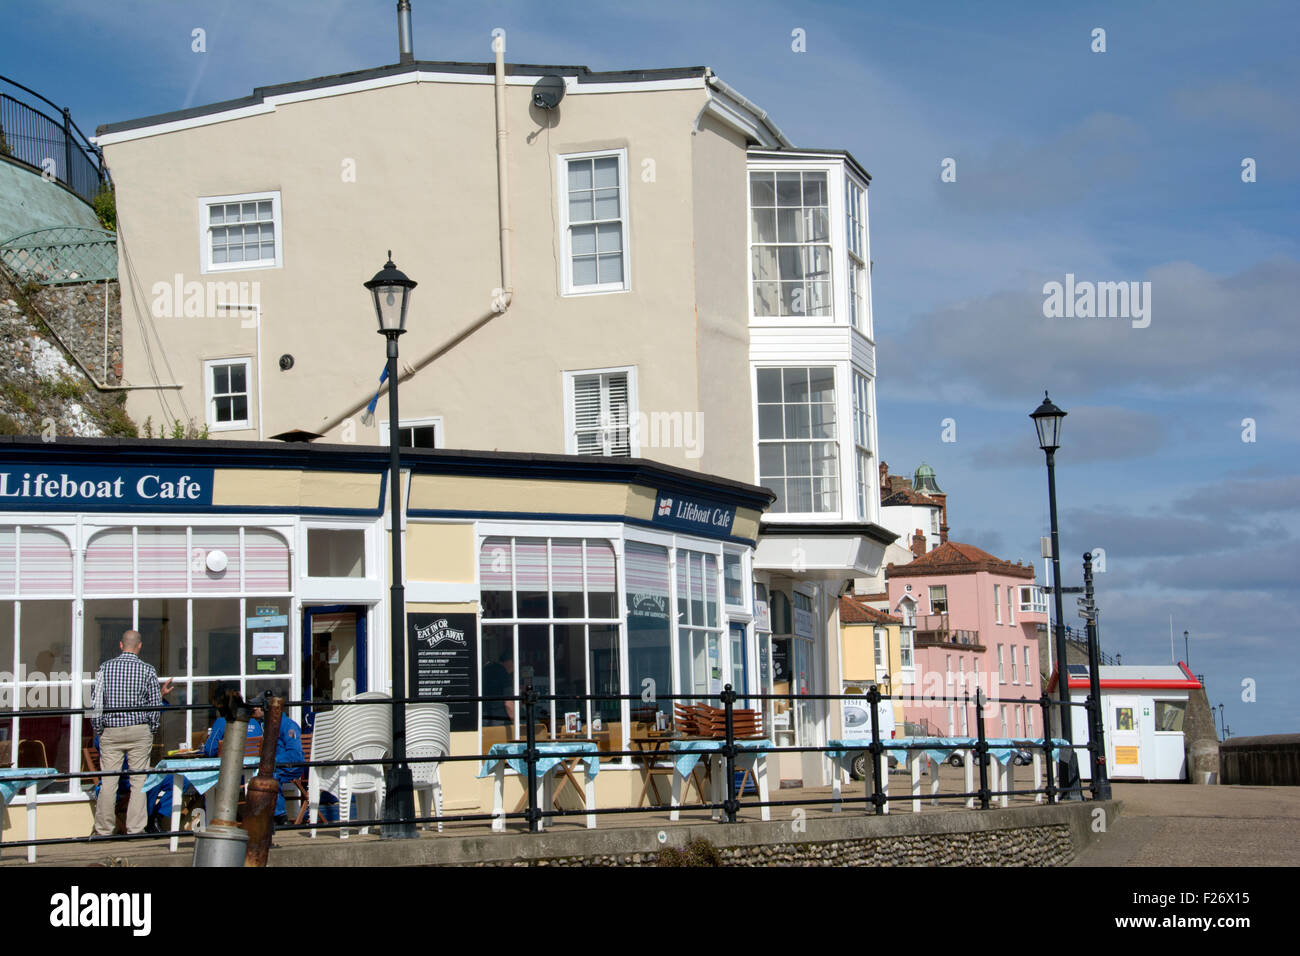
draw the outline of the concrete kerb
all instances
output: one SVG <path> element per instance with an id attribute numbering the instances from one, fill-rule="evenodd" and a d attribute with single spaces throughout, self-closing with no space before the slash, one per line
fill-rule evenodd
<path id="1" fill-rule="evenodd" d="M 1103 810 L 1107 827 L 1118 817 L 1121 805 L 1118 801 L 1058 804 L 1054 806 L 927 814 L 892 813 L 884 817 L 844 814 L 837 818 L 809 818 L 796 829 L 793 821 L 740 823 L 732 825 L 709 823 L 534 834 L 513 833 L 408 841 L 341 841 L 317 839 L 311 845 L 284 847 L 271 852 L 270 865 L 280 867 L 339 866 L 451 866 L 509 864 L 580 857 L 654 855 L 669 847 L 682 848 L 692 837 L 704 837 L 720 849 L 790 844 L 813 844 L 910 836 L 938 836 L 1067 826 L 1075 854 L 1101 836 L 1094 828 L 1095 810 Z"/>

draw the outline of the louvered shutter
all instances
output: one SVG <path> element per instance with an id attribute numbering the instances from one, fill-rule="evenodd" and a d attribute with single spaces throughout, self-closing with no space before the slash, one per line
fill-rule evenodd
<path id="1" fill-rule="evenodd" d="M 627 373 L 605 375 L 606 385 L 606 424 L 606 454 L 613 456 L 626 457 L 631 455 L 629 436 L 629 410 Z"/>
<path id="2" fill-rule="evenodd" d="M 575 446 L 576 453 L 582 455 L 604 455 L 604 447 L 601 431 L 601 375 L 574 377 L 574 412 Z"/>

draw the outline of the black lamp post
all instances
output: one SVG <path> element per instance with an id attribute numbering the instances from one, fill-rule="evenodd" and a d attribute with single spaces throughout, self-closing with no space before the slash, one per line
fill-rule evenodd
<path id="1" fill-rule="evenodd" d="M 382 833 L 383 839 L 413 839 L 418 837 L 413 821 L 415 814 L 412 773 L 406 759 L 405 699 L 406 694 L 404 581 L 401 550 L 402 512 L 400 492 L 400 422 L 398 410 L 398 337 L 404 333 L 410 294 L 417 284 L 395 267 L 390 252 L 385 267 L 364 285 L 372 295 L 379 326 L 378 331 L 387 339 L 387 378 L 389 395 L 390 443 L 392 575 L 390 594 L 393 760 L 386 773 L 386 795 Z"/>
<path id="2" fill-rule="evenodd" d="M 1185 648 L 1185 660 L 1184 662 L 1190 672 L 1189 647 L 1189 634 L 1188 630 L 1184 630 Z"/>
<path id="3" fill-rule="evenodd" d="M 1058 449 L 1062 422 L 1067 413 L 1051 403 L 1045 390 L 1044 402 L 1029 416 L 1034 420 L 1040 446 L 1045 453 L 1048 474 L 1050 514 L 1054 608 L 1055 612 L 1054 637 L 1058 671 L 1058 693 L 1062 736 L 1070 745 L 1074 745 L 1071 709 L 1068 705 L 1068 672 L 1066 664 L 1066 642 L 1064 632 L 1062 586 L 1054 466 L 1054 453 Z M 1068 756 L 1073 750 L 1062 751 L 1057 777 L 1063 790 L 1076 786 L 1077 782 L 1071 773 Z M 1095 679 L 1097 672 L 1095 664 L 1091 669 Z M 1099 692 L 1094 691 L 1098 704 L 1100 700 Z"/>

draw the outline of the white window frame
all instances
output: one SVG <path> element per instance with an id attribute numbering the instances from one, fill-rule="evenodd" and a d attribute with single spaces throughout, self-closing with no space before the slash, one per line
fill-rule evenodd
<path id="1" fill-rule="evenodd" d="M 1014 686 L 1019 684 L 1017 662 L 1014 645 L 1010 645 L 1010 658 L 1011 682 Z"/>
<path id="2" fill-rule="evenodd" d="M 281 211 L 281 194 L 279 190 L 233 195 L 200 197 L 198 201 L 198 225 L 201 274 L 283 268 L 283 235 Z M 274 261 L 259 260 L 253 263 L 213 263 L 212 258 L 211 225 L 209 220 L 210 208 L 215 205 L 226 203 L 266 201 L 271 201 L 275 248 Z"/>
<path id="3" fill-rule="evenodd" d="M 994 598 L 995 624 L 1002 624 L 1001 599 L 1001 587 L 997 584 L 993 584 L 994 594 Z"/>
<path id="4" fill-rule="evenodd" d="M 998 673 L 999 683 L 1006 684 L 1006 676 L 1004 660 L 1004 644 L 997 644 Z"/>
<path id="5" fill-rule="evenodd" d="M 1027 686 L 1032 684 L 1030 677 L 1031 673 L 1030 664 L 1030 650 L 1029 645 L 1023 645 L 1023 660 L 1024 682 Z"/>
<path id="6" fill-rule="evenodd" d="M 638 421 L 639 401 L 637 375 L 637 366 L 629 366 L 563 371 L 564 427 L 565 431 L 564 440 L 565 454 L 578 454 L 576 439 L 576 408 L 574 380 L 579 377 L 625 374 L 627 378 L 629 448 L 629 457 L 640 457 L 641 451 L 639 430 L 636 426 Z"/>
<path id="7" fill-rule="evenodd" d="M 850 509 L 856 509 L 854 493 L 846 482 L 846 475 L 856 474 L 856 453 L 850 458 L 846 453 L 849 439 L 844 434 L 845 413 L 852 415 L 852 396 L 846 385 L 846 373 L 851 377 L 852 367 L 837 361 L 823 362 L 794 358 L 790 361 L 778 363 L 763 362 L 751 364 L 751 385 L 754 446 L 754 482 L 760 486 L 763 482 L 761 451 L 763 445 L 824 442 L 835 445 L 836 491 L 833 499 L 837 508 L 820 511 L 778 511 L 774 508 L 763 515 L 763 520 L 771 520 L 775 517 L 781 520 L 836 521 Z M 760 439 L 758 388 L 759 372 L 776 370 L 801 369 L 810 373 L 813 368 L 830 368 L 834 374 L 833 385 L 835 421 L 835 437 L 816 439 Z M 783 394 L 781 406 L 786 406 Z M 783 480 L 792 477 L 782 474 Z M 819 477 L 811 474 L 810 480 Z"/>
<path id="8" fill-rule="evenodd" d="M 854 368 L 850 370 L 852 382 L 853 426 L 855 449 L 854 463 L 855 471 L 855 496 L 859 520 L 866 521 L 871 519 L 870 502 L 870 472 L 873 456 L 871 446 L 871 391 L 872 381 L 870 377 Z"/>
<path id="9" fill-rule="evenodd" d="M 1009 625 L 1015 626 L 1015 610 L 1014 612 L 1015 603 L 1014 594 L 1015 586 L 1008 584 L 1006 588 L 1008 621 Z"/>
<path id="10" fill-rule="evenodd" d="M 631 286 L 628 165 L 626 147 L 619 148 L 560 154 L 557 157 L 557 198 L 561 251 L 560 264 L 560 288 L 562 296 L 577 296 L 630 291 Z M 621 236 L 623 265 L 623 278 L 621 282 L 576 287 L 572 280 L 572 249 L 569 213 L 568 163 L 573 160 L 601 158 L 615 155 L 619 159 Z"/>
<path id="11" fill-rule="evenodd" d="M 434 426 L 435 431 L 434 449 L 447 448 L 442 416 L 429 416 L 429 417 L 406 419 L 399 419 L 398 429 Z M 390 429 L 389 420 L 380 420 L 377 425 L 381 447 L 387 447 L 390 443 Z"/>
<path id="12" fill-rule="evenodd" d="M 254 428 L 255 412 L 253 373 L 251 355 L 204 360 L 204 371 L 205 421 L 209 432 L 247 430 Z M 244 365 L 248 415 L 244 420 L 231 422 L 217 423 L 215 415 L 215 400 L 213 374 L 213 368 L 220 366 L 231 366 Z"/>
<path id="13" fill-rule="evenodd" d="M 845 180 L 848 175 L 842 159 L 815 159 L 809 155 L 786 160 L 754 159 L 747 163 L 745 180 L 746 216 L 746 254 L 744 272 L 746 283 L 750 326 L 774 326 L 837 325 L 850 327 L 847 301 L 848 289 L 846 266 L 848 260 L 846 222 Z M 755 310 L 753 267 L 753 208 L 750 174 L 757 172 L 797 172 L 823 172 L 827 174 L 828 211 L 829 223 L 828 244 L 831 250 L 832 280 L 832 309 L 829 315 L 809 315 L 779 316 L 758 315 Z M 870 315 L 869 253 L 868 252 L 867 295 L 868 299 L 867 314 Z M 869 244 L 869 228 L 864 221 L 864 242 Z M 863 334 L 870 339 L 870 332 L 864 329 Z"/>

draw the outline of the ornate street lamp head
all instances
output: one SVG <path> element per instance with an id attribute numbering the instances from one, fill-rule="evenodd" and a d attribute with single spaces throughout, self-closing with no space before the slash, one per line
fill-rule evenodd
<path id="1" fill-rule="evenodd" d="M 1040 447 L 1046 452 L 1054 451 L 1060 447 L 1060 434 L 1062 421 L 1067 413 L 1053 404 L 1045 391 L 1044 401 L 1030 416 L 1034 421 L 1037 430 Z"/>
<path id="2" fill-rule="evenodd" d="M 406 317 L 411 292 L 418 284 L 395 267 L 390 251 L 385 267 L 364 285 L 372 294 L 379 326 L 378 332 L 387 335 L 400 335 L 405 331 Z"/>

